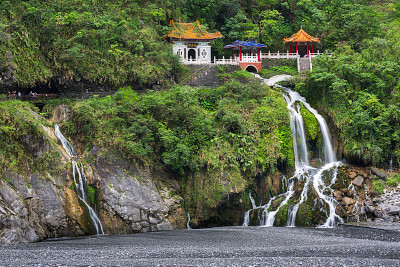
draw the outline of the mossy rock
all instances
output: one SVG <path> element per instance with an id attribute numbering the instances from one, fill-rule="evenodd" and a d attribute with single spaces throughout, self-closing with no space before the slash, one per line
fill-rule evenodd
<path id="1" fill-rule="evenodd" d="M 286 226 L 287 217 L 288 213 L 289 204 L 286 204 L 282 206 L 277 213 L 275 219 L 274 226 Z"/>
<path id="2" fill-rule="evenodd" d="M 299 207 L 296 218 L 295 223 L 296 226 L 313 226 L 313 211 L 309 205 L 308 203 L 303 203 L 299 205 Z"/>
<path id="3" fill-rule="evenodd" d="M 300 104 L 301 108 L 300 112 L 303 118 L 307 142 L 309 153 L 309 158 L 314 158 L 318 153 L 319 149 L 322 145 L 322 137 L 320 127 L 318 121 L 314 115 L 306 108 L 305 108 L 303 104 Z"/>

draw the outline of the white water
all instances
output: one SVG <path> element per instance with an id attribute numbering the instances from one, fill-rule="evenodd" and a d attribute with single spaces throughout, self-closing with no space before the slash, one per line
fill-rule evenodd
<path id="1" fill-rule="evenodd" d="M 190 226 L 190 220 L 191 218 L 189 212 L 187 214 L 187 229 L 192 229 Z"/>
<path id="2" fill-rule="evenodd" d="M 254 76 L 259 77 L 257 78 L 263 79 L 264 84 L 268 85 L 269 86 L 273 86 L 279 82 L 282 81 L 289 80 L 293 79 L 293 77 L 289 75 L 277 75 L 272 77 L 268 79 L 264 79 L 259 76 L 258 74 L 254 74 Z"/>
<path id="3" fill-rule="evenodd" d="M 355 188 L 352 182 L 351 182 L 348 188 L 348 190 L 352 190 L 353 192 L 353 199 L 355 199 L 355 201 L 352 212 L 353 212 L 354 215 L 357 222 L 360 222 L 360 216 L 359 218 L 360 208 L 359 198 L 358 196 Z"/>
<path id="4" fill-rule="evenodd" d="M 266 206 L 255 207 L 264 209 L 260 225 L 263 226 L 273 226 L 276 215 L 281 207 L 288 203 L 290 199 L 294 194 L 294 186 L 296 182 L 304 182 L 304 184 L 299 201 L 288 210 L 288 215 L 286 225 L 289 227 L 294 227 L 297 214 L 300 204 L 307 200 L 307 196 L 311 185 L 318 196 L 317 197 L 321 202 L 325 202 L 329 207 L 329 213 L 325 210 L 327 217 L 326 222 L 319 227 L 333 227 L 343 220 L 336 214 L 335 209 L 338 204 L 333 195 L 333 191 L 331 187 L 335 182 L 337 178 L 337 169 L 341 162 L 336 162 L 336 156 L 334 152 L 327 123 L 321 115 L 307 103 L 304 97 L 288 88 L 278 86 L 284 91 L 283 93 L 290 115 L 293 140 L 293 146 L 295 158 L 295 174 L 285 182 L 288 183 L 286 192 L 271 199 Z M 308 153 L 303 119 L 301 115 L 299 103 L 302 103 L 304 107 L 312 113 L 319 123 L 323 142 L 323 161 L 325 165 L 319 168 L 314 168 L 309 165 Z M 255 76 L 263 80 L 266 85 L 273 86 L 280 81 L 289 79 L 288 75 L 279 75 L 266 80 L 256 74 Z M 279 199 L 284 197 L 279 206 L 273 211 L 268 211 L 273 199 Z M 325 184 L 324 180 L 329 180 L 329 184 Z M 249 216 L 250 209 L 244 217 Z M 332 168 L 333 172 L 327 173 Z"/>
<path id="5" fill-rule="evenodd" d="M 292 180 L 289 185 L 288 188 L 287 192 L 283 195 L 285 195 L 285 199 L 283 200 L 275 211 L 271 211 L 267 214 L 264 226 L 273 226 L 275 219 L 276 214 L 283 205 L 287 204 L 287 203 L 294 193 L 294 181 Z"/>
<path id="6" fill-rule="evenodd" d="M 97 234 L 104 234 L 103 228 L 100 220 L 96 213 L 93 209 L 88 203 L 87 193 L 88 189 L 87 184 L 87 179 L 83 168 L 83 164 L 81 162 L 77 163 L 74 159 L 77 155 L 77 154 L 71 143 L 67 140 L 61 132 L 57 123 L 55 123 L 55 130 L 54 132 L 56 136 L 60 141 L 64 149 L 71 158 L 72 167 L 73 171 L 73 178 L 77 194 L 80 200 L 84 203 L 88 210 L 91 219 L 96 230 Z"/>
<path id="7" fill-rule="evenodd" d="M 249 226 L 250 220 L 250 212 L 253 210 L 257 209 L 257 207 L 254 199 L 251 194 L 251 193 L 250 191 L 249 196 L 252 206 L 252 209 L 249 210 L 244 213 L 244 218 L 242 226 Z"/>
<path id="8" fill-rule="evenodd" d="M 249 226 L 250 221 L 250 217 L 249 215 L 252 209 L 249 210 L 244 213 L 244 221 L 242 225 L 243 226 Z"/>

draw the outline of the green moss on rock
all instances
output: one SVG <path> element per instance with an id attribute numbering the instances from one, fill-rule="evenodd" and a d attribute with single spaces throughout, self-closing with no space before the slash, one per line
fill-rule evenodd
<path id="1" fill-rule="evenodd" d="M 298 208 L 297 216 L 295 221 L 295 225 L 298 226 L 312 226 L 313 224 L 313 211 L 308 203 L 303 203 L 299 205 L 299 210 Z"/>
<path id="2" fill-rule="evenodd" d="M 301 105 L 301 109 L 300 111 L 303 118 L 306 134 L 307 141 L 313 141 L 317 143 L 317 145 L 321 145 L 321 133 L 319 124 L 317 120 L 313 114 L 306 108 L 305 108 L 303 104 L 299 104 Z"/>
<path id="3" fill-rule="evenodd" d="M 275 219 L 274 226 L 285 226 L 286 224 L 288 212 L 289 204 L 286 204 L 282 206 L 277 213 Z"/>

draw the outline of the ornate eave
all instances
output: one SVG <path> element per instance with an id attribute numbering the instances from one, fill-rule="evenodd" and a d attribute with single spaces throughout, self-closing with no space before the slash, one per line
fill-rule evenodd
<path id="1" fill-rule="evenodd" d="M 178 40 L 191 41 L 189 40 L 198 41 L 209 41 L 217 39 L 222 37 L 222 34 L 220 32 L 212 33 L 208 33 L 207 31 L 203 30 L 201 26 L 199 20 L 194 23 L 175 23 L 172 19 L 170 23 L 171 27 L 170 33 L 167 36 L 173 40 Z"/>
<path id="2" fill-rule="evenodd" d="M 304 31 L 301 25 L 301 29 L 295 34 L 288 38 L 286 38 L 284 39 L 284 43 L 308 43 L 306 42 L 315 43 L 320 43 L 320 42 L 319 38 L 315 37 L 313 37 Z"/>

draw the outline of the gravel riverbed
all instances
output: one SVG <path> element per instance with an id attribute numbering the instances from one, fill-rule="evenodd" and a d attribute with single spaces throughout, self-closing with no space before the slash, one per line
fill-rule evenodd
<path id="1" fill-rule="evenodd" d="M 43 242 L 0 247 L 0 266 L 334 266 L 400 266 L 400 232 L 389 230 L 355 226 L 342 225 L 333 229 L 315 228 L 241 227 L 227 227 L 196 230 L 191 230 L 156 232 L 122 236 L 100 236 L 72 239 L 54 239 Z"/>

